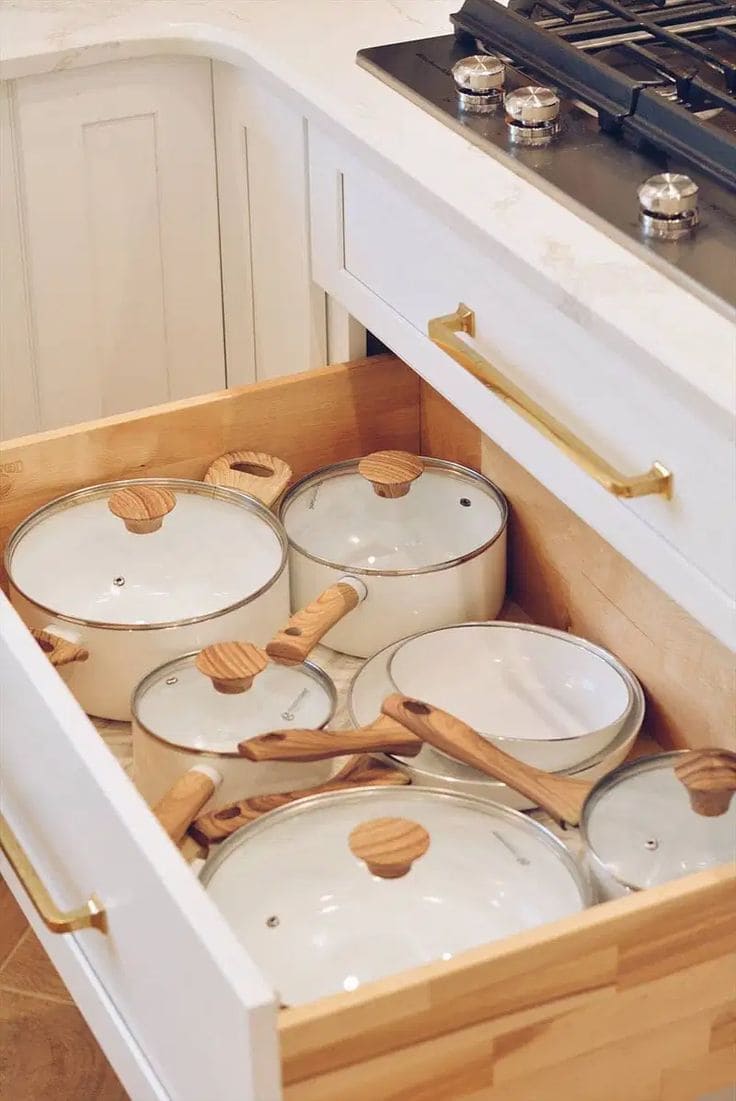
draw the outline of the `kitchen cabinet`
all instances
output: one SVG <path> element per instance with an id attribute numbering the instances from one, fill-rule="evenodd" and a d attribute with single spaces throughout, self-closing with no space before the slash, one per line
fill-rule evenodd
<path id="1" fill-rule="evenodd" d="M 324 365 L 327 360 L 325 293 L 312 282 L 309 233 L 306 124 L 300 109 L 287 101 L 250 66 L 239 68 L 215 62 L 213 80 L 219 193 L 225 335 L 229 386 L 274 377 Z"/>
<path id="2" fill-rule="evenodd" d="M 736 528 L 723 523 L 736 493 L 732 416 L 633 346 L 630 341 L 579 317 L 575 305 L 482 239 L 446 225 L 433 207 L 418 202 L 394 177 L 326 131 L 312 125 L 310 129 L 310 203 L 314 278 L 352 313 L 646 575 L 729 645 L 736 643 L 733 597 L 736 592 Z M 628 497 L 628 477 L 652 471 L 657 462 L 671 472 L 671 496 L 658 492 Z M 554 426 L 555 441 L 519 410 L 535 405 Z M 459 302 L 469 308 L 474 331 L 450 332 Z M 504 401 L 496 381 L 483 385 L 491 370 L 503 376 L 515 394 Z M 610 470 L 624 472 L 616 486 Z M 470 373 L 480 362 L 481 379 Z"/>
<path id="3" fill-rule="evenodd" d="M 107 926 L 54 935 L 43 926 L 18 878 L 3 859 L 0 868 L 134 1101 L 345 1101 L 393 1101 L 419 1095 L 438 1100 L 564 1097 L 574 1101 L 688 1101 L 726 1086 L 732 1073 L 734 881 L 732 868 L 712 869 L 430 965 L 306 1006 L 277 1011 L 277 994 L 260 974 L 12 609 L 0 598 L 3 815 L 59 907 L 77 907 L 94 894 L 106 912 Z M 452 459 L 484 470 L 508 495 L 516 524 L 510 566 L 514 599 L 538 621 L 579 630 L 611 647 L 646 683 L 656 736 L 679 745 L 701 745 L 727 725 L 731 711 L 731 655 L 424 381 L 391 354 L 278 379 L 6 444 L 0 457 L 8 473 L 1 536 L 41 503 L 82 485 L 140 474 L 201 477 L 216 455 L 243 445 L 281 452 L 297 477 L 316 467 L 371 450 L 394 447 Z"/>
<path id="4" fill-rule="evenodd" d="M 205 59 L 166 58 L 114 63 L 29 78 L 3 87 L 3 144 L 11 153 L 3 158 L 3 229 L 2 374 L 4 395 L 10 395 L 3 424 L 5 434 L 64 425 L 225 386 L 216 181 L 210 63 Z"/>

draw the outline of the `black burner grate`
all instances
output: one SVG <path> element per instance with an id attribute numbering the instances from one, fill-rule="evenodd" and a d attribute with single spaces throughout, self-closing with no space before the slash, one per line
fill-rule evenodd
<path id="1" fill-rule="evenodd" d="M 470 38 L 490 52 L 503 54 L 560 90 L 596 109 L 603 129 L 623 133 L 689 160 L 733 188 L 736 184 L 736 4 L 728 0 L 512 0 L 508 9 L 493 0 L 466 0 L 460 12 L 452 17 L 458 39 Z"/>

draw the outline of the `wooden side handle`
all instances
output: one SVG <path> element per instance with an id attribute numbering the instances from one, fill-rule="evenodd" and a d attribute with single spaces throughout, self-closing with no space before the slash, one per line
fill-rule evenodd
<path id="1" fill-rule="evenodd" d="M 242 450 L 228 453 L 218 457 L 206 472 L 203 482 L 235 489 L 254 497 L 270 508 L 279 498 L 292 478 L 292 469 L 280 458 L 261 452 Z"/>
<path id="2" fill-rule="evenodd" d="M 196 669 L 210 679 L 216 691 L 225 694 L 239 694 L 251 687 L 253 680 L 268 665 L 268 657 L 262 649 L 250 643 L 234 641 L 213 644 L 201 650 L 195 660 Z"/>
<path id="3" fill-rule="evenodd" d="M 382 878 L 398 878 L 407 874 L 413 863 L 427 851 L 431 840 L 428 832 L 419 823 L 403 818 L 377 818 L 360 824 L 349 834 L 349 846 L 354 855 L 365 862 L 371 873 Z"/>
<path id="4" fill-rule="evenodd" d="M 382 712 L 406 726 L 425 741 L 456 759 L 508 785 L 529 798 L 560 822 L 578 826 L 585 801 L 593 785 L 585 782 L 553 775 L 518 761 L 489 742 L 461 720 L 424 702 L 395 694 L 383 701 Z"/>
<path id="5" fill-rule="evenodd" d="M 89 651 L 85 648 L 60 637 L 48 631 L 36 628 L 30 628 L 30 632 L 55 668 L 75 662 L 83 662 L 89 659 Z"/>
<path id="6" fill-rule="evenodd" d="M 421 458 L 410 453 L 401 451 L 381 451 L 370 454 L 359 461 L 358 468 L 359 473 L 372 484 L 375 493 L 382 498 L 398 498 L 406 495 L 409 491 L 412 482 L 422 474 L 424 466 Z"/>
<path id="7" fill-rule="evenodd" d="M 303 662 L 314 647 L 326 633 L 359 604 L 366 594 L 366 588 L 360 580 L 346 578 L 327 589 L 307 606 L 293 614 L 285 628 L 278 632 L 265 648 L 268 656 L 279 663 L 292 666 Z"/>
<path id="8" fill-rule="evenodd" d="M 135 485 L 113 492 L 108 501 L 108 507 L 112 513 L 123 520 L 128 531 L 137 534 L 146 534 L 158 530 L 162 525 L 163 517 L 174 509 L 176 502 L 175 494 L 163 486 Z"/>
<path id="9" fill-rule="evenodd" d="M 360 756 L 351 759 L 331 780 L 319 786 L 288 792 L 256 796 L 226 805 L 197 818 L 190 828 L 190 834 L 202 844 L 216 843 L 268 812 L 284 805 L 315 794 L 348 790 L 363 786 L 396 786 L 408 784 L 410 779 L 399 770 L 366 756 Z"/>
<path id="10" fill-rule="evenodd" d="M 303 762 L 327 759 L 347 754 L 381 752 L 413 757 L 422 749 L 423 741 L 404 727 L 382 715 L 374 723 L 360 729 L 333 731 L 306 729 L 289 729 L 276 731 L 257 736 L 241 742 L 238 747 L 240 755 L 252 761 L 282 761 Z"/>
<path id="11" fill-rule="evenodd" d="M 688 791 L 692 808 L 698 815 L 709 817 L 717 817 L 727 813 L 736 787 L 736 752 L 720 749 L 711 750 L 698 750 L 688 753 L 675 767 L 674 772 L 678 779 L 684 784 Z"/>
<path id="12" fill-rule="evenodd" d="M 195 766 L 178 779 L 153 808 L 154 814 L 171 839 L 176 843 L 181 841 L 192 822 L 219 785 L 221 778 L 215 770 L 204 766 Z"/>

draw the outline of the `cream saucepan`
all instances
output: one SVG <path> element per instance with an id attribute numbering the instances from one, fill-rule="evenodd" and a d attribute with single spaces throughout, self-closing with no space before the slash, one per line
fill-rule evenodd
<path id="1" fill-rule="evenodd" d="M 269 510 L 292 474 L 284 462 L 259 453 L 235 452 L 216 461 L 203 482 L 169 478 L 125 480 L 78 490 L 50 502 L 23 521 L 9 539 L 5 556 L 12 603 L 66 679 L 83 708 L 90 714 L 116 719 L 129 719 L 131 693 L 144 674 L 171 658 L 228 638 L 247 638 L 264 644 L 289 614 L 286 537 L 280 522 Z"/>
<path id="2" fill-rule="evenodd" d="M 321 469 L 298 482 L 285 496 L 279 512 L 289 540 L 292 608 L 300 609 L 267 647 L 270 656 L 285 663 L 303 661 L 319 639 L 339 651 L 366 658 L 389 643 L 418 631 L 470 619 L 491 619 L 498 613 L 505 595 L 507 502 L 500 491 L 481 474 L 451 462 L 391 450 Z"/>

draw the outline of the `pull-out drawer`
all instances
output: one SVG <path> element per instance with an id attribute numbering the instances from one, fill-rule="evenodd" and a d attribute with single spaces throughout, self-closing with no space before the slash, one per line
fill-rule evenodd
<path id="1" fill-rule="evenodd" d="M 277 1011 L 275 994 L 243 950 L 22 624 L 2 599 L 2 814 L 56 906 L 77 909 L 93 896 L 105 917 L 93 927 L 53 933 L 42 923 L 27 892 L 33 893 L 50 922 L 49 905 L 20 863 L 20 880 L 3 859 L 1 868 L 134 1101 L 345 1101 L 381 1101 L 543 1098 L 547 1101 L 689 1101 L 736 1078 L 732 1060 L 736 877 L 724 867 L 586 911 L 581 915 L 304 1007 Z M 298 475 L 325 463 L 390 446 L 450 457 L 480 468 L 493 445 L 398 360 L 385 356 L 12 442 L 4 447 L 4 536 L 29 511 L 65 491 L 94 482 L 139 474 L 201 476 L 216 454 L 241 446 L 282 454 Z M 639 577 L 652 638 L 660 631 L 675 651 L 669 680 L 650 687 L 655 713 L 671 712 L 658 734 L 684 745 L 694 736 L 670 700 L 686 678 L 677 661 L 685 640 L 697 637 L 702 664 L 687 686 L 713 728 L 728 700 L 707 689 L 722 660 L 721 648 L 682 613 L 668 620 L 669 600 Z M 525 524 L 514 530 L 512 564 L 525 562 Z M 591 608 L 590 633 L 606 641 L 606 620 Z M 546 523 L 570 526 L 564 505 L 558 517 L 549 498 Z M 637 650 L 632 641 L 618 651 L 636 670 Z M 514 595 L 524 604 L 526 571 L 519 569 Z M 597 557 L 610 556 L 609 573 L 618 557 L 598 539 Z M 506 472 L 512 507 L 515 476 Z"/>
<path id="2" fill-rule="evenodd" d="M 490 243 L 447 227 L 438 209 L 417 203 L 406 187 L 396 185 L 315 128 L 309 131 L 313 265 L 315 279 L 589 524 L 717 635 L 732 644 L 736 637 L 731 598 L 736 591 L 736 527 L 725 522 L 736 492 L 733 413 L 706 399 L 664 364 L 652 360 L 626 336 L 626 318 L 614 317 L 607 324 L 579 314 L 574 302 Z M 700 373 L 731 377 L 736 351 L 736 328 L 716 317 L 701 354 Z M 462 303 L 469 308 L 464 333 L 454 334 L 447 319 Z M 653 473 L 647 496 L 627 497 L 641 490 L 640 475 Z M 664 477 L 656 478 L 655 462 L 672 472 L 669 497 Z M 598 271 L 594 278 L 614 280 L 615 271 Z M 546 433 L 539 423 L 540 415 L 551 430 Z"/>

